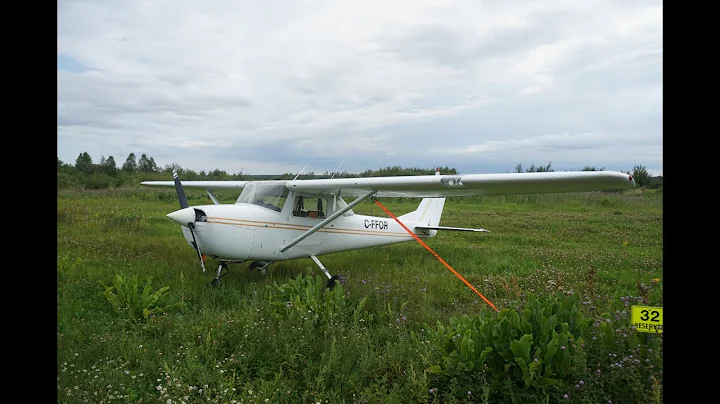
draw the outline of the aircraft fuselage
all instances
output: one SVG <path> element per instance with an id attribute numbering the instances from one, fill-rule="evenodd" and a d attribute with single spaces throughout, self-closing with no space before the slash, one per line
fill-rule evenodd
<path id="1" fill-rule="evenodd" d="M 201 220 L 195 222 L 195 237 L 203 254 L 224 261 L 235 261 L 250 260 L 276 261 L 308 257 L 349 250 L 385 245 L 414 240 L 394 219 L 354 214 L 339 217 L 284 252 L 279 251 L 286 245 L 321 222 L 322 218 L 301 217 L 293 216 L 291 203 L 286 204 L 280 212 L 253 204 L 245 203 L 193 206 L 205 214 Z M 193 238 L 189 228 L 182 226 L 184 237 L 192 247 Z M 422 239 L 429 236 L 423 232 L 415 232 Z M 413 223 L 403 223 L 411 229 Z"/>

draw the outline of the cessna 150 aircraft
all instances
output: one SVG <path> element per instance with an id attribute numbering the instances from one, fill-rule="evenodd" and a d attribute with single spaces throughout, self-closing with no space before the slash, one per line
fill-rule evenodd
<path id="1" fill-rule="evenodd" d="M 184 237 L 197 253 L 204 273 L 204 257 L 210 256 L 220 263 L 212 284 L 219 284 L 223 268 L 227 271 L 229 263 L 240 263 L 251 260 L 250 268 L 264 269 L 273 262 L 310 257 L 327 276 L 329 288 L 333 286 L 340 275 L 332 275 L 318 259 L 320 255 L 423 239 L 435 236 L 439 230 L 473 231 L 484 232 L 488 230 L 439 226 L 446 196 L 527 194 L 619 190 L 635 188 L 633 175 L 612 171 L 586 171 L 443 175 L 436 170 L 436 175 L 296 180 L 228 181 L 181 181 L 173 170 L 174 181 L 144 181 L 142 186 L 176 187 L 181 209 L 166 215 L 180 224 Z M 422 197 L 417 209 L 392 219 L 356 214 L 351 209 L 370 197 Z M 214 204 L 189 206 L 183 187 L 205 189 Z M 221 204 L 212 191 L 217 189 L 234 189 L 242 191 L 234 204 Z M 343 197 L 355 197 L 349 204 Z"/>

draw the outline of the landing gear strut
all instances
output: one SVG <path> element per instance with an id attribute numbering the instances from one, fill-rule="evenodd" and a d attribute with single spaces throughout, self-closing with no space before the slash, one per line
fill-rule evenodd
<path id="1" fill-rule="evenodd" d="M 216 273 L 215 277 L 208 286 L 210 285 L 214 286 L 218 286 L 220 283 L 220 278 L 228 273 L 229 273 L 229 263 L 224 261 L 221 261 Z M 223 269 L 225 269 L 225 274 L 221 274 Z"/>
<path id="2" fill-rule="evenodd" d="M 343 283 L 345 282 L 345 278 L 342 274 L 331 275 L 327 269 L 324 266 L 314 254 L 310 256 L 328 278 L 327 288 L 332 289 L 336 285 L 336 281 Z"/>
<path id="3" fill-rule="evenodd" d="M 220 264 L 217 270 L 215 278 L 206 286 L 218 286 L 220 283 L 220 278 L 228 274 L 229 272 L 229 264 L 234 263 L 239 264 L 244 262 L 248 260 L 243 260 L 239 261 L 220 261 Z M 225 269 L 225 273 L 222 273 L 223 269 Z"/>

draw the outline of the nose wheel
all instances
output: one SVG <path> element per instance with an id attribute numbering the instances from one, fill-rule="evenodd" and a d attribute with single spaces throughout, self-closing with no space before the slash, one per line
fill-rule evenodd
<path id="1" fill-rule="evenodd" d="M 220 278 L 228 273 L 229 273 L 229 263 L 222 261 L 221 261 L 216 273 L 216 274 L 215 278 L 206 286 L 212 286 L 217 287 L 220 283 Z M 225 269 L 225 273 L 224 274 L 222 273 L 223 269 Z"/>
<path id="2" fill-rule="evenodd" d="M 220 278 L 228 274 L 229 272 L 229 266 L 230 262 L 228 261 L 221 261 L 219 266 L 216 272 L 216 276 L 214 278 L 207 286 L 211 286 L 215 287 L 219 285 L 220 283 Z M 232 261 L 235 263 L 241 263 L 246 261 L 244 260 L 242 261 Z M 225 273 L 223 273 L 223 268 L 225 271 Z"/>

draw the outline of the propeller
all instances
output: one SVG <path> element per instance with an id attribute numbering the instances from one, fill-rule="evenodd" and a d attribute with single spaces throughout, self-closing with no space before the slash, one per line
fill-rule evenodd
<path id="1" fill-rule="evenodd" d="M 166 215 L 166 216 L 182 225 L 187 227 L 190 231 L 193 239 L 193 244 L 199 258 L 203 272 L 206 271 L 202 254 L 194 232 L 196 216 L 194 208 L 189 207 L 189 204 L 180 180 L 175 169 L 173 169 L 173 177 L 181 209 Z"/>
<path id="2" fill-rule="evenodd" d="M 181 182 L 177 173 L 175 169 L 173 169 L 172 173 L 181 209 L 189 208 L 189 204 L 183 189 Z"/>

